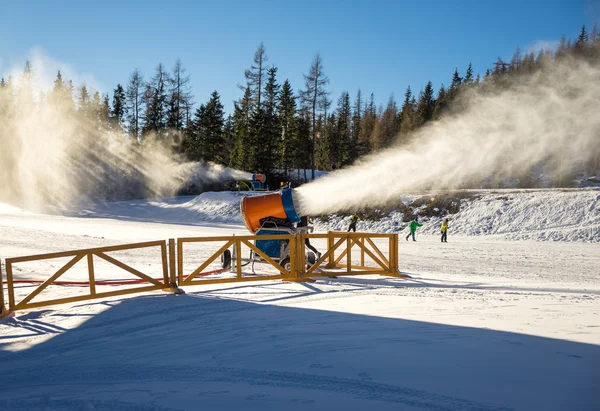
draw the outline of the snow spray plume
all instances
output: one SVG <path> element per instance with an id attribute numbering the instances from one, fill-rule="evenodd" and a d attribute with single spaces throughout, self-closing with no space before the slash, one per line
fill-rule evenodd
<path id="1" fill-rule="evenodd" d="M 17 88 L 0 87 L 0 202 L 7 202 L 27 209 L 43 211 L 49 206 L 61 208 L 73 207 L 86 201 L 167 196 L 176 194 L 180 187 L 193 184 L 198 188 L 207 183 L 237 179 L 249 179 L 251 174 L 208 163 L 183 162 L 179 156 L 173 153 L 172 143 L 175 139 L 169 136 L 149 137 L 141 145 L 121 131 L 120 126 L 112 122 L 100 120 L 100 112 L 96 109 L 84 109 L 74 110 L 71 96 L 65 89 L 52 91 L 38 101 L 33 98 L 33 82 L 26 78 Z"/>
<path id="2" fill-rule="evenodd" d="M 473 88 L 462 96 L 460 103 L 464 109 L 461 113 L 432 122 L 415 133 L 408 145 L 392 148 L 364 159 L 356 164 L 296 189 L 301 213 L 313 215 L 381 206 L 398 199 L 401 194 L 424 190 L 453 189 L 522 176 L 539 166 L 549 167 L 554 175 L 563 175 L 593 159 L 598 163 L 600 128 L 600 67 L 580 60 L 567 60 L 556 62 L 531 75 L 514 79 L 511 84 L 485 91 Z"/>

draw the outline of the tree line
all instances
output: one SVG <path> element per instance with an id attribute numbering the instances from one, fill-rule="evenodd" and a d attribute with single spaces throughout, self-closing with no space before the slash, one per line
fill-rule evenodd
<path id="1" fill-rule="evenodd" d="M 84 85 L 77 87 L 58 72 L 52 90 L 40 96 L 39 101 L 61 101 L 75 117 L 94 122 L 98 127 L 125 135 L 136 144 L 143 145 L 148 141 L 163 141 L 191 161 L 209 161 L 248 171 L 266 174 L 272 186 L 278 182 L 290 179 L 290 170 L 298 170 L 292 179 L 305 180 L 312 178 L 309 170 L 335 170 L 351 164 L 361 157 L 408 141 L 415 130 L 443 116 L 460 112 L 460 104 L 457 98 L 467 89 L 501 87 L 513 77 L 538 71 L 545 63 L 568 56 L 577 56 L 596 62 L 600 61 L 600 36 L 596 25 L 590 33 L 583 27 L 577 39 L 573 41 L 562 38 L 556 49 L 524 53 L 517 49 L 509 62 L 499 58 L 482 76 L 475 74 L 470 62 L 464 72 L 454 71 L 448 86 L 442 85 L 435 91 L 431 80 L 417 94 L 408 85 L 400 106 L 391 95 L 384 106 L 376 105 L 374 93 L 366 94 L 359 90 L 353 97 L 345 90 L 335 100 L 331 98 L 323 59 L 319 54 L 315 56 L 299 89 L 295 89 L 288 79 L 281 80 L 277 67 L 269 63 L 264 43 L 259 45 L 249 68 L 245 70 L 245 84 L 240 87 L 241 96 L 234 104 L 233 113 L 226 114 L 218 91 L 213 91 L 207 101 L 197 106 L 192 91 L 190 78 L 179 59 L 169 71 L 161 62 L 148 79 L 136 68 L 125 85 L 117 84 L 111 95 L 91 91 Z M 0 108 L 14 100 L 29 98 L 35 105 L 31 90 L 23 90 L 29 83 L 24 81 L 18 91 L 11 76 L 0 79 Z M 22 77 L 30 78 L 33 69 L 28 61 Z"/>

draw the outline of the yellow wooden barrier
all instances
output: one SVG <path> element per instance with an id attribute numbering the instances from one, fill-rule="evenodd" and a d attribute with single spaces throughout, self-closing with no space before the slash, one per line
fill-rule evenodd
<path id="1" fill-rule="evenodd" d="M 301 276 L 305 278 L 321 277 L 376 274 L 404 278 L 408 278 L 408 276 L 400 273 L 398 269 L 398 234 L 350 232 L 329 232 L 325 234 L 306 234 L 298 235 L 299 255 L 305 255 L 305 239 L 327 239 L 327 251 Z M 388 239 L 388 258 L 381 250 L 372 239 Z M 352 264 L 353 248 L 358 248 L 360 264 Z M 371 259 L 373 265 L 366 265 L 366 257 Z M 338 249 L 342 251 L 336 256 Z"/>
<path id="2" fill-rule="evenodd" d="M 205 284 L 274 280 L 283 279 L 290 280 L 296 278 L 297 255 L 293 251 L 296 246 L 296 239 L 294 235 L 269 235 L 259 236 L 252 235 L 248 236 L 206 237 L 199 237 L 177 238 L 177 277 L 179 286 Z M 222 243 L 222 245 L 189 274 L 184 274 L 184 244 L 188 243 L 216 243 Z M 290 265 L 291 269 L 289 271 L 258 248 L 251 242 L 258 240 L 284 240 L 289 241 L 290 253 Z M 212 263 L 223 255 L 230 247 L 235 249 L 235 260 L 231 262 L 235 268 L 235 277 L 225 278 L 203 279 L 198 279 L 199 276 L 204 276 L 203 271 Z M 242 245 L 248 248 L 263 259 L 266 263 L 275 268 L 279 273 L 275 275 L 270 274 L 264 275 L 244 275 L 242 268 Z M 223 272 L 226 270 L 212 270 L 219 274 L 219 271 Z"/>
<path id="3" fill-rule="evenodd" d="M 6 259 L 6 263 L 9 309 L 11 311 L 27 309 L 72 302 L 144 292 L 159 290 L 177 291 L 170 286 L 168 261 L 166 241 L 159 241 L 113 246 L 36 255 L 12 258 Z M 15 298 L 13 274 L 12 269 L 14 264 L 58 258 L 73 257 L 72 259 L 21 301 L 17 302 Z M 88 294 L 36 302 L 30 302 L 77 263 L 87 257 L 89 288 Z M 152 284 L 141 287 L 137 287 L 106 292 L 96 292 L 96 274 L 94 268 L 94 256 L 106 261 L 134 275 L 143 281 Z M 159 280 L 153 278 L 106 254 L 110 252 L 145 248 L 149 247 L 160 247 L 163 278 Z"/>
<path id="4" fill-rule="evenodd" d="M 311 277 L 322 277 L 376 274 L 404 278 L 409 277 L 398 272 L 398 238 L 397 234 L 329 232 L 321 234 L 307 234 L 285 235 L 209 237 L 181 238 L 177 240 L 178 286 L 239 282 L 246 281 L 280 280 L 293 281 L 309 281 Z M 206 244 L 218 242 L 220 247 L 188 274 L 184 274 L 184 243 L 202 243 Z M 258 240 L 289 240 L 290 271 L 266 255 L 251 242 Z M 242 275 L 242 244 L 261 257 L 265 262 L 279 271 L 278 275 Z M 228 249 L 235 249 L 235 258 L 232 263 L 235 267 L 235 277 L 224 278 L 198 279 L 198 277 L 208 274 L 220 275 L 223 270 L 204 271 Z M 327 251 L 310 267 L 306 267 L 306 252 L 305 241 L 307 239 L 327 239 Z M 387 239 L 388 258 L 372 239 Z M 352 264 L 353 248 L 357 248 L 360 256 L 360 264 Z M 372 265 L 366 265 L 367 258 L 372 261 Z"/>
<path id="5" fill-rule="evenodd" d="M 0 264 L 0 318 L 13 311 L 72 302 L 158 290 L 167 290 L 176 293 L 183 293 L 179 286 L 240 282 L 274 280 L 297 281 L 311 281 L 311 277 L 324 277 L 374 274 L 405 278 L 409 277 L 398 272 L 398 234 L 329 232 L 320 234 L 296 234 L 290 235 L 193 237 L 168 240 L 168 251 L 166 241 L 157 241 L 19 257 L 6 259 L 8 307 L 6 310 L 2 280 L 2 270 Z M 17 302 L 15 296 L 13 273 L 13 265 L 26 262 L 59 258 L 72 257 L 70 261 L 23 299 Z M 50 300 L 31 302 L 39 294 L 84 258 L 87 260 L 89 294 Z M 159 281 L 107 255 L 108 252 L 138 249 L 147 247 L 160 247 L 163 278 Z M 106 292 L 97 292 L 98 283 L 94 265 L 94 256 L 110 263 L 134 275 L 149 285 Z M 219 248 L 195 268 L 190 274 L 184 275 L 184 245 L 189 243 L 205 244 L 216 243 Z M 254 244 L 255 240 L 283 240 L 289 242 L 289 264 L 288 269 L 268 256 Z M 251 275 L 242 271 L 242 246 L 251 250 L 270 266 L 277 270 L 277 274 Z M 311 265 L 307 267 L 305 239 L 325 239 L 327 243 L 327 251 Z M 223 275 L 228 269 L 213 270 L 207 273 L 203 271 L 230 248 L 235 250 L 235 259 L 231 262 L 235 267 L 235 275 Z M 387 239 L 388 252 L 387 256 L 373 240 Z M 208 274 L 220 275 L 216 278 L 199 279 Z"/>

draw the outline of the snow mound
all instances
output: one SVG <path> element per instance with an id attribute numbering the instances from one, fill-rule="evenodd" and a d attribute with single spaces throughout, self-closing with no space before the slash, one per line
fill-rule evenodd
<path id="1" fill-rule="evenodd" d="M 495 235 L 510 240 L 564 241 L 573 242 L 600 242 L 600 190 L 596 189 L 566 190 L 557 189 L 536 191 L 524 190 L 498 190 L 483 192 L 468 199 L 462 199 L 459 213 L 441 217 L 423 217 L 419 220 L 422 225 L 418 232 L 434 235 L 439 234 L 441 223 L 444 217 L 449 217 L 450 235 L 478 236 L 485 235 Z M 407 232 L 408 223 L 403 221 L 405 215 L 400 212 L 392 212 L 386 217 L 372 221 L 361 221 L 357 228 L 362 231 L 385 232 Z M 349 224 L 349 217 L 333 215 L 326 221 L 321 221 L 316 224 L 318 230 L 346 230 Z M 407 206 L 418 196 L 401 199 Z"/>

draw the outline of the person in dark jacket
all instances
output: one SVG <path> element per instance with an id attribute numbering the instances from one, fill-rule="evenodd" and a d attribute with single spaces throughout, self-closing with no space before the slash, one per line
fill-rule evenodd
<path id="1" fill-rule="evenodd" d="M 406 237 L 406 242 L 412 234 L 412 237 L 413 241 L 416 241 L 415 236 L 415 234 L 417 227 L 423 226 L 417 221 L 417 217 L 410 222 L 410 223 L 409 227 L 410 231 L 408 235 Z"/>
<path id="2" fill-rule="evenodd" d="M 299 232 L 304 233 L 308 233 L 308 224 L 311 223 L 311 222 L 308 216 L 302 216 L 300 220 L 296 225 L 296 229 L 300 229 Z M 312 246 L 308 238 L 305 238 L 305 245 L 306 247 L 314 252 L 318 259 L 320 258 L 321 254 L 314 246 Z"/>
<path id="3" fill-rule="evenodd" d="M 356 226 L 359 219 L 360 221 L 360 217 L 357 215 L 352 215 L 350 220 L 350 224 L 348 228 L 347 232 L 350 232 L 351 230 L 354 232 L 356 232 Z"/>

